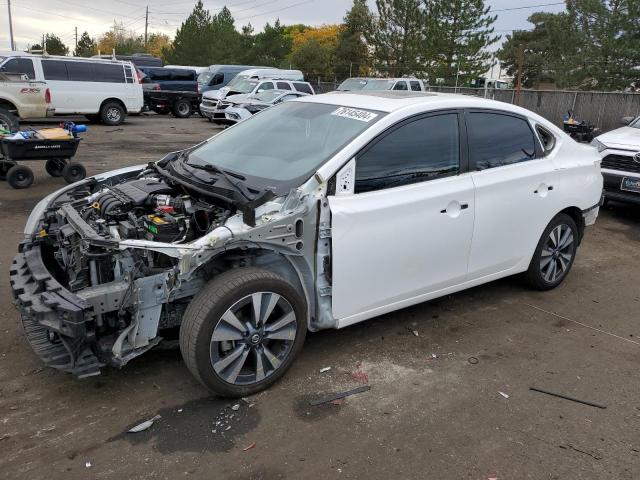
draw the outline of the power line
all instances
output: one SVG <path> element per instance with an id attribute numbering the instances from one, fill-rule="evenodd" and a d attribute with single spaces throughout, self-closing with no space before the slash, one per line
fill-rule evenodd
<path id="1" fill-rule="evenodd" d="M 300 2 L 296 3 L 277 9 L 265 12 L 259 13 L 254 15 L 242 17 L 235 19 L 236 20 L 242 20 L 249 19 L 274 13 L 289 9 L 300 5 L 310 3 L 316 1 L 314 0 L 305 0 Z"/>
<path id="2" fill-rule="evenodd" d="M 565 5 L 565 2 L 554 2 L 556 3 L 552 3 L 533 5 L 523 6 L 517 7 L 513 7 L 501 9 L 492 10 L 491 9 L 489 13 L 503 12 L 508 11 L 520 10 L 527 9 L 545 7 L 550 6 Z"/>

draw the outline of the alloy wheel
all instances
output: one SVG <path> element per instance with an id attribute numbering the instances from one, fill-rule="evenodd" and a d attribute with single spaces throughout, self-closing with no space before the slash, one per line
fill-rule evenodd
<path id="1" fill-rule="evenodd" d="M 541 252 L 540 263 L 540 270 L 543 278 L 547 283 L 552 283 L 564 276 L 570 266 L 575 250 L 573 230 L 567 224 L 559 224 L 551 230 L 545 242 Z"/>
<path id="2" fill-rule="evenodd" d="M 106 116 L 109 121 L 115 122 L 119 122 L 121 117 L 121 114 L 119 109 L 114 107 L 107 109 Z"/>
<path id="3" fill-rule="evenodd" d="M 261 381 L 274 373 L 285 361 L 292 349 L 296 336 L 297 325 L 295 313 L 290 303 L 282 296 L 273 292 L 256 292 L 237 301 L 220 318 L 213 331 L 210 343 L 210 359 L 215 373 L 225 382 L 236 385 L 250 385 Z"/>

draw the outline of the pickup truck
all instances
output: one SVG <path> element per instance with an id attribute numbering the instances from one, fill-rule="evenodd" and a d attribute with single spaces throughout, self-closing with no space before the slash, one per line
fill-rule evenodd
<path id="1" fill-rule="evenodd" d="M 56 111 L 50 106 L 51 98 L 50 90 L 45 82 L 29 80 L 27 76 L 22 74 L 0 73 L 0 128 L 10 131 L 16 131 L 19 127 L 19 120 L 24 120 L 52 116 Z"/>

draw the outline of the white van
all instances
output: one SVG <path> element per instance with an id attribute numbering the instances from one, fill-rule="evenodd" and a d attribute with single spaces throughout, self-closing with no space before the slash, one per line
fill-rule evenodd
<path id="1" fill-rule="evenodd" d="M 191 70 L 195 71 L 197 75 L 198 75 L 210 69 L 208 68 L 210 67 L 193 66 L 173 65 L 164 65 L 164 68 L 182 69 Z"/>
<path id="2" fill-rule="evenodd" d="M 12 52 L 6 56 L 0 56 L 0 72 L 24 73 L 31 79 L 46 82 L 51 92 L 51 107 L 55 108 L 56 115 L 84 114 L 91 120 L 99 120 L 106 125 L 118 125 L 123 123 L 128 113 L 139 113 L 143 106 L 143 92 L 135 69 L 130 61 L 121 61 L 108 59 L 39 55 L 16 52 Z"/>

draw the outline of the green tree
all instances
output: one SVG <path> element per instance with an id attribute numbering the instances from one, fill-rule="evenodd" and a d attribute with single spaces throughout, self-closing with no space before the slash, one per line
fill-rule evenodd
<path id="1" fill-rule="evenodd" d="M 426 44 L 425 48 L 431 53 L 430 57 L 434 63 L 428 67 L 433 78 L 444 78 L 447 84 L 453 84 L 459 75 L 459 84 L 468 81 L 486 72 L 492 54 L 486 48 L 499 40 L 499 36 L 494 35 L 493 25 L 498 17 L 490 14 L 490 7 L 485 5 L 484 0 L 453 0 L 445 2 L 437 0 L 424 0 L 427 31 L 425 34 Z"/>
<path id="2" fill-rule="evenodd" d="M 235 28 L 233 16 L 227 7 L 223 7 L 221 11 L 211 19 L 209 35 L 211 42 L 208 46 L 209 54 L 209 63 L 226 64 L 233 63 L 237 63 L 240 54 L 241 40 L 241 35 Z"/>
<path id="3" fill-rule="evenodd" d="M 285 59 L 291 51 L 292 45 L 292 38 L 287 33 L 279 20 L 276 20 L 273 26 L 267 23 L 262 31 L 255 36 L 255 41 L 253 50 L 251 56 L 253 64 L 257 65 L 272 66 L 277 67 L 286 65 Z"/>
<path id="4" fill-rule="evenodd" d="M 576 78 L 581 80 L 577 86 L 588 89 L 594 88 L 603 89 L 623 89 L 638 78 L 637 67 L 640 63 L 640 49 L 638 49 L 639 32 L 638 15 L 640 11 L 637 0 L 575 0 L 566 2 L 569 14 L 574 19 L 578 35 L 573 41 L 578 41 L 580 46 L 576 64 Z"/>
<path id="5" fill-rule="evenodd" d="M 369 50 L 365 40 L 365 32 L 371 31 L 373 19 L 367 4 L 366 0 L 354 0 L 351 8 L 344 17 L 344 23 L 339 35 L 338 42 L 336 49 L 336 59 L 335 74 L 337 78 L 341 79 L 348 76 L 367 75 L 369 68 Z"/>
<path id="6" fill-rule="evenodd" d="M 420 69 L 424 55 L 425 38 L 424 33 L 424 24 L 425 18 L 421 0 L 376 0 L 378 16 L 373 22 L 371 29 L 365 33 L 368 43 L 373 47 L 375 67 L 384 74 L 394 77 L 415 72 Z"/>
<path id="7" fill-rule="evenodd" d="M 60 38 L 54 34 L 47 33 L 45 36 L 45 44 L 47 53 L 51 55 L 68 55 L 69 51 L 68 47 L 64 44 Z"/>
<path id="8" fill-rule="evenodd" d="M 507 37 L 497 54 L 508 76 L 517 77 L 519 49 L 522 49 L 522 58 L 523 62 L 522 75 L 523 86 L 528 88 L 537 87 L 541 84 L 550 83 L 562 88 L 576 86 L 576 75 L 580 75 L 581 69 L 576 69 L 575 65 L 579 62 L 578 48 L 579 42 L 567 42 L 566 38 L 575 39 L 580 35 L 572 18 L 565 12 L 556 14 L 544 12 L 536 12 L 527 19 L 534 25 L 532 30 L 515 31 Z"/>
<path id="9" fill-rule="evenodd" d="M 189 16 L 181 25 L 177 30 L 172 46 L 164 49 L 164 56 L 168 63 L 201 66 L 209 65 L 211 58 L 211 45 L 213 41 L 211 37 L 212 31 L 212 17 L 209 11 L 204 9 L 202 0 L 198 0 Z"/>
<path id="10" fill-rule="evenodd" d="M 97 47 L 96 43 L 93 38 L 90 37 L 87 31 L 83 32 L 78 41 L 77 46 L 73 54 L 74 56 L 85 57 L 89 57 L 97 53 Z"/>

